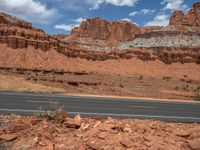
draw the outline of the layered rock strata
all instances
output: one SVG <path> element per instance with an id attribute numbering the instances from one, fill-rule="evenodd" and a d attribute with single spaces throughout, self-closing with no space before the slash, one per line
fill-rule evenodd
<path id="1" fill-rule="evenodd" d="M 184 63 L 189 62 L 196 63 L 200 63 L 200 25 L 199 21 L 200 3 L 194 3 L 193 7 L 186 16 L 182 11 L 175 11 L 170 19 L 170 24 L 166 27 L 162 27 L 156 26 L 139 28 L 134 24 L 124 21 L 119 21 L 109 22 L 99 18 L 89 19 L 85 21 L 78 27 L 73 29 L 71 35 L 49 35 L 40 29 L 33 28 L 31 23 L 22 20 L 0 12 L 0 44 L 5 44 L 13 49 L 28 49 L 30 46 L 43 51 L 55 50 L 59 53 L 63 53 L 66 57 L 75 58 L 80 58 L 90 60 L 97 60 L 102 61 L 110 59 L 130 59 L 135 57 L 145 61 L 149 61 L 160 60 L 168 64 L 175 62 L 179 62 Z"/>

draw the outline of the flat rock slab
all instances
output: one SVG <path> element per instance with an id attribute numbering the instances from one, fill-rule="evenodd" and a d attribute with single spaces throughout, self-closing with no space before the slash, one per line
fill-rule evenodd
<path id="1" fill-rule="evenodd" d="M 17 137 L 17 135 L 13 134 L 2 134 L 4 135 L 0 135 L 0 140 L 11 141 L 15 140 Z"/>

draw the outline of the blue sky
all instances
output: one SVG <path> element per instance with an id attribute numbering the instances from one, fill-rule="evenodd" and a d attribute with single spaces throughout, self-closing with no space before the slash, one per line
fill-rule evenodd
<path id="1" fill-rule="evenodd" d="M 118 20 L 126 20 L 135 23 L 139 26 L 154 25 L 166 26 L 168 24 L 168 20 L 173 11 L 176 10 L 182 9 L 185 13 L 191 8 L 193 3 L 198 1 L 196 0 L 0 0 L 0 11 L 19 17 L 32 22 L 34 27 L 38 27 L 43 29 L 47 32 L 51 34 L 63 33 L 68 34 L 72 28 L 80 25 L 80 22 L 88 18 L 100 17 L 109 21 Z"/>

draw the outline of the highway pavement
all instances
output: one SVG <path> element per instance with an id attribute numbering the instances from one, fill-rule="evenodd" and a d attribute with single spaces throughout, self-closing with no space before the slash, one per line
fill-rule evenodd
<path id="1" fill-rule="evenodd" d="M 110 117 L 129 118 L 150 119 L 157 120 L 161 120 L 173 122 L 181 122 L 196 123 L 200 123 L 200 103 L 184 102 L 179 102 L 152 100 L 136 100 L 138 99 L 131 100 L 125 99 L 103 98 L 88 97 L 74 96 L 66 96 L 47 94 L 36 94 L 0 92 L 0 114 L 14 114 L 27 115 L 36 114 L 40 109 L 44 110 L 48 110 L 55 106 L 63 107 L 70 115 L 74 115 L 78 113 L 85 117 L 105 117 L 112 116 Z"/>

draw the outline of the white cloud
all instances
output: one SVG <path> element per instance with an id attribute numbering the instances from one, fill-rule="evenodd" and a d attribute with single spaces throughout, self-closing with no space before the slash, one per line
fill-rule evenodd
<path id="1" fill-rule="evenodd" d="M 135 5 L 138 0 L 86 0 L 86 2 L 92 7 L 89 9 L 96 9 L 100 8 L 100 5 L 103 4 L 108 4 L 116 6 L 127 6 L 131 7 Z"/>
<path id="2" fill-rule="evenodd" d="M 124 18 L 120 20 L 124 21 L 131 22 L 131 19 L 127 18 Z"/>
<path id="3" fill-rule="evenodd" d="M 146 15 L 147 14 L 151 14 L 155 12 L 157 10 L 152 9 L 154 10 L 148 9 L 143 9 L 140 11 L 141 13 Z"/>
<path id="4" fill-rule="evenodd" d="M 74 28 L 80 26 L 77 24 L 72 24 L 68 25 L 64 24 L 59 24 L 61 25 L 55 25 L 55 29 L 59 29 L 67 31 L 70 31 Z"/>
<path id="5" fill-rule="evenodd" d="M 30 21 L 40 23 L 48 23 L 53 20 L 54 17 L 59 15 L 56 9 L 52 8 L 53 9 L 48 9 L 47 6 L 37 1 L 33 0 L 1 0 L 0 3 L 0 11 L 1 11 L 17 16 Z"/>
<path id="6" fill-rule="evenodd" d="M 154 10 L 148 9 L 143 9 L 139 11 L 134 11 L 129 14 L 129 16 L 133 16 L 143 14 L 145 15 L 154 13 L 156 10 L 152 9 Z"/>
<path id="7" fill-rule="evenodd" d="M 81 17 L 73 20 L 72 20 L 74 23 L 68 25 L 66 24 L 61 24 L 55 25 L 55 29 L 59 29 L 67 31 L 71 31 L 73 28 L 78 27 L 79 27 L 82 22 L 83 21 L 87 20 Z"/>
<path id="8" fill-rule="evenodd" d="M 136 25 L 139 26 L 138 24 L 134 22 L 129 18 L 124 18 L 120 20 L 125 21 L 126 21 Z"/>
<path id="9" fill-rule="evenodd" d="M 86 19 L 79 17 L 81 18 L 78 18 L 74 20 L 73 21 L 80 24 L 82 22 L 86 20 Z"/>
<path id="10" fill-rule="evenodd" d="M 163 5 L 163 8 L 162 8 L 160 13 L 163 15 L 157 15 L 153 20 L 146 23 L 146 26 L 167 26 L 169 23 L 169 19 L 170 15 L 165 14 L 167 13 L 167 10 L 171 10 L 171 11 L 183 9 L 181 10 L 186 11 L 188 10 L 188 7 L 185 3 L 184 5 L 184 0 L 162 0 L 161 5 Z"/>
<path id="11" fill-rule="evenodd" d="M 163 4 L 163 8 L 162 8 L 160 13 L 163 15 L 157 15 L 153 20 L 146 23 L 146 26 L 167 26 L 169 23 L 169 18 L 171 16 L 166 14 L 167 10 L 172 10 L 170 11 L 178 10 L 183 9 L 181 10 L 187 11 L 188 7 L 185 3 L 184 5 L 184 0 L 163 0 L 161 3 L 162 6 Z"/>
<path id="12" fill-rule="evenodd" d="M 130 13 L 129 16 L 134 16 L 140 13 L 138 11 L 134 11 Z"/>
<path id="13" fill-rule="evenodd" d="M 163 9 L 166 10 L 177 10 L 181 9 L 185 10 L 189 7 L 185 4 L 184 5 L 184 0 L 165 0 L 161 2 L 161 5 L 165 5 Z"/>
<path id="14" fill-rule="evenodd" d="M 154 18 L 153 21 L 148 22 L 145 26 L 167 26 L 169 23 L 169 15 L 168 15 L 162 14 L 164 15 L 159 15 Z"/>

